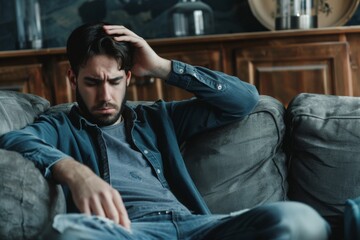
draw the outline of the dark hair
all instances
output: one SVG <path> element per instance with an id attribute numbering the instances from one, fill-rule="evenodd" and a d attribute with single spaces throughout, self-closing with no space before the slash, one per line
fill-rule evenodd
<path id="1" fill-rule="evenodd" d="M 75 29 L 70 35 L 67 41 L 67 54 L 70 65 L 75 74 L 78 75 L 80 67 L 85 65 L 88 60 L 92 57 L 98 55 L 106 55 L 113 58 L 117 61 L 119 65 L 119 69 L 123 69 L 127 72 L 131 69 L 133 64 L 132 59 L 132 47 L 130 43 L 126 42 L 118 42 L 113 39 L 114 36 L 108 35 L 103 28 L 103 26 L 108 24 L 101 22 L 102 23 L 85 24 Z"/>

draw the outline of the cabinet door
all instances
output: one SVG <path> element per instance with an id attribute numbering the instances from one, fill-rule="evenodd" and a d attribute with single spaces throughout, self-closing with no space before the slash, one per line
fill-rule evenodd
<path id="1" fill-rule="evenodd" d="M 162 99 L 166 101 L 187 99 L 193 97 L 193 94 L 186 91 L 170 85 L 164 84 L 163 80 L 156 78 L 136 78 L 132 83 L 135 90 L 132 92 L 132 96 L 135 96 L 133 100 L 144 100 L 151 101 L 155 100 Z M 205 50 L 201 51 L 197 51 L 193 52 L 187 51 L 175 52 L 159 54 L 164 58 L 178 60 L 192 65 L 196 65 L 205 67 L 216 70 L 221 70 L 220 52 L 216 50 Z"/>
<path id="2" fill-rule="evenodd" d="M 16 91 L 24 93 L 30 93 L 49 99 L 49 94 L 46 90 L 44 84 L 44 80 L 42 72 L 43 72 L 43 68 L 42 64 L 28 64 L 30 65 L 12 66 L 8 66 L 0 67 L 0 90 L 9 90 Z"/>
<path id="3" fill-rule="evenodd" d="M 350 65 L 348 44 L 344 42 L 328 42 L 324 43 L 319 43 L 283 46 L 273 46 L 259 47 L 248 49 L 238 49 L 235 51 L 236 65 L 236 73 L 239 78 L 248 81 L 256 86 L 261 94 L 273 96 L 282 102 L 286 106 L 293 97 L 301 92 L 340 95 L 352 95 Z"/>

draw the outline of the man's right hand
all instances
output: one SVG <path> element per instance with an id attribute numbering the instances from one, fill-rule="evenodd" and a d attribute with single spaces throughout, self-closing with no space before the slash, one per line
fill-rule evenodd
<path id="1" fill-rule="evenodd" d="M 121 225 L 130 231 L 130 225 L 131 223 L 119 192 L 113 188 L 106 182 L 99 177 L 88 167 L 70 158 L 61 160 L 52 167 L 52 172 L 55 180 L 61 183 L 64 183 L 68 185 L 72 194 L 75 204 L 81 212 L 89 215 L 92 214 L 108 218 Z"/>
<path id="2" fill-rule="evenodd" d="M 115 41 L 123 41 L 131 43 L 135 49 L 134 51 L 133 60 L 134 65 L 131 70 L 134 75 L 140 77 L 147 76 L 160 78 L 166 80 L 170 74 L 171 68 L 171 61 L 167 59 L 160 57 L 150 46 L 144 39 L 128 29 L 126 27 L 117 25 L 105 25 L 104 28 L 108 34 L 114 36 Z"/>

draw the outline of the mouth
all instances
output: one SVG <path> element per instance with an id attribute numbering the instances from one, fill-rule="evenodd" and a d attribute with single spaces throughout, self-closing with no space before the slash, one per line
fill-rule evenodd
<path id="1" fill-rule="evenodd" d="M 98 108 L 94 110 L 94 113 L 96 113 L 104 115 L 110 115 L 115 113 L 116 111 L 116 109 L 114 108 L 105 107 L 103 108 Z"/>

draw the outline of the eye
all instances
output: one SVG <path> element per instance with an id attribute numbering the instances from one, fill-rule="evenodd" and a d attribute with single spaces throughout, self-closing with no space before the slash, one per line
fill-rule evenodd
<path id="1" fill-rule="evenodd" d="M 98 82 L 93 80 L 85 80 L 85 85 L 90 86 L 94 86 L 98 85 Z"/>
<path id="2" fill-rule="evenodd" d="M 113 80 L 109 81 L 111 85 L 119 85 L 121 81 L 119 80 Z"/>

